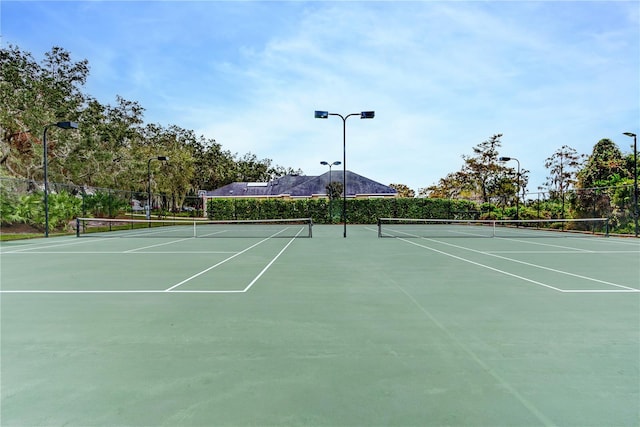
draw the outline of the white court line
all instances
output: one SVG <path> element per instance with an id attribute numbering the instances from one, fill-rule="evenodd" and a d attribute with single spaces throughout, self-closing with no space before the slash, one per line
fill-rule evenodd
<path id="1" fill-rule="evenodd" d="M 116 293 L 160 293 L 165 291 L 155 290 L 0 290 L 0 293 L 13 294 L 93 294 Z"/>
<path id="2" fill-rule="evenodd" d="M 576 252 L 575 250 L 557 251 L 556 250 L 550 251 L 538 251 L 532 250 L 528 251 L 524 250 L 491 250 L 489 251 L 485 251 L 485 253 L 490 254 L 504 253 L 509 254 L 574 254 L 582 256 L 586 253 L 584 252 Z M 599 255 L 600 254 L 640 254 L 640 251 L 610 251 L 607 250 L 603 251 L 591 251 L 585 252 L 591 254 Z"/>
<path id="3" fill-rule="evenodd" d="M 291 244 L 300 233 L 302 229 L 296 234 L 296 236 L 290 239 L 290 240 L 284 248 L 266 265 L 263 269 L 250 283 L 243 291 L 244 292 L 248 291 L 254 284 L 270 267 L 280 256 Z"/>
<path id="4" fill-rule="evenodd" d="M 169 254 L 173 255 L 188 254 L 232 254 L 238 251 L 164 251 L 148 251 L 136 250 L 136 252 L 120 251 L 43 251 L 15 252 L 7 253 L 7 254 L 26 255 L 41 254 L 51 255 L 60 254 L 64 255 L 79 254 L 95 255 L 110 254 L 125 254 L 129 255 L 134 254 Z"/>
<path id="5" fill-rule="evenodd" d="M 187 238 L 184 238 L 167 242 L 157 244 L 153 245 L 136 248 L 125 251 L 123 252 L 126 253 L 132 253 L 140 250 L 147 249 L 155 247 L 167 245 L 180 242 L 187 240 L 191 240 L 193 238 L 191 237 Z"/>
<path id="6" fill-rule="evenodd" d="M 220 230 L 222 231 L 217 231 L 200 235 L 196 237 L 208 237 L 214 235 L 220 234 L 230 231 L 228 230 Z"/>
<path id="7" fill-rule="evenodd" d="M 624 289 L 630 292 L 640 292 L 640 289 L 630 287 L 576 274 L 543 266 L 509 258 L 488 252 L 475 250 L 470 248 L 452 244 L 450 243 L 435 239 L 421 238 L 421 239 L 433 242 L 480 254 L 494 257 L 536 268 L 542 269 L 556 273 L 568 275 L 574 277 L 607 285 L 619 288 Z M 565 290 L 528 279 L 525 280 L 563 292 Z M 403 233 L 413 237 L 420 237 L 418 236 L 403 232 Z M 474 263 L 469 260 L 466 261 Z M 402 240 L 408 240 L 400 238 Z M 504 272 L 506 274 L 512 274 Z M 428 248 L 434 250 L 436 249 Z"/>
<path id="8" fill-rule="evenodd" d="M 396 238 L 407 243 L 445 255 L 459 260 L 465 262 L 484 268 L 506 275 L 520 279 L 534 284 L 555 290 L 561 293 L 563 290 L 559 288 L 540 282 L 502 270 L 464 258 L 427 246 L 419 244 L 415 242 L 408 240 L 404 238 Z"/>
<path id="9" fill-rule="evenodd" d="M 108 238 L 132 238 L 148 236 L 158 236 L 167 238 L 176 237 L 170 234 L 175 234 L 174 231 L 160 228 L 149 228 L 145 229 L 141 228 L 138 228 L 139 232 L 132 232 L 127 230 L 119 231 L 114 231 L 102 232 L 104 233 L 108 233 Z M 152 231 L 146 231 L 148 230 L 154 230 Z"/>
<path id="10" fill-rule="evenodd" d="M 628 288 L 630 289 L 599 289 L 591 290 L 587 289 L 583 290 L 578 289 L 568 290 L 562 290 L 563 293 L 636 293 L 640 292 L 640 289 Z"/>
<path id="11" fill-rule="evenodd" d="M 398 239 L 407 243 L 433 251 L 462 261 L 506 275 L 517 278 L 521 280 L 541 286 L 563 293 L 571 293 L 566 290 L 544 283 L 505 271 L 461 257 L 427 246 L 419 244 L 410 240 L 403 238 L 398 238 Z M 609 284 L 624 289 L 606 290 L 599 290 L 598 292 L 604 293 L 609 292 L 640 292 L 640 289 L 637 289 L 615 284 Z M 432 241 L 445 244 L 455 247 L 492 256 L 492 254 L 485 253 L 471 249 L 458 246 L 435 240 Z M 601 282 L 606 284 L 607 282 L 601 281 L 594 279 L 587 278 L 587 279 Z M 560 273 L 571 274 L 566 272 L 556 271 Z M 574 290 L 573 293 L 577 293 L 581 290 Z M 544 267 L 531 265 L 535 267 L 546 268 Z M 503 258 L 505 257 L 495 256 L 499 258 Z M 424 239 L 428 241 L 432 239 Z"/>
<path id="12" fill-rule="evenodd" d="M 502 238 L 506 240 L 535 245 L 553 247 L 569 250 L 573 252 L 581 252 L 579 253 L 588 252 L 586 253 L 592 252 L 591 250 L 581 249 L 582 248 L 569 247 L 561 245 L 550 244 L 548 243 L 543 243 L 534 241 L 524 240 L 513 238 Z"/>
<path id="13" fill-rule="evenodd" d="M 65 246 L 91 242 L 99 242 L 108 241 L 108 239 L 94 238 L 89 240 L 85 239 L 81 241 L 75 241 L 67 243 L 44 245 L 40 245 L 32 247 L 0 252 L 0 255 L 7 254 L 61 254 L 116 254 L 139 253 L 145 253 L 141 250 L 156 247 L 193 239 L 192 237 L 189 237 L 153 245 L 136 248 L 124 251 L 48 251 L 49 248 Z M 213 252 L 207 251 L 201 252 L 197 251 L 189 252 L 184 251 L 174 252 L 158 252 L 145 252 L 148 253 L 236 253 L 229 251 Z"/>
<path id="14" fill-rule="evenodd" d="M 240 252 L 212 252 L 214 253 L 233 253 L 233 255 L 218 263 L 200 272 L 165 290 L 4 290 L 0 289 L 0 294 L 130 294 L 183 293 L 206 294 L 223 294 L 246 293 L 291 244 L 303 229 L 300 230 L 287 244 L 263 269 L 252 281 L 248 286 L 241 290 L 188 290 L 174 289 L 179 286 L 203 274 L 224 263 L 274 237 L 286 230 L 281 230 L 267 238 L 260 241 Z M 122 254 L 125 252 L 96 252 L 99 253 L 115 253 Z M 151 254 L 155 254 L 159 252 L 145 252 Z M 134 252 L 132 253 L 142 254 L 143 252 Z M 182 251 L 177 253 L 186 253 Z M 170 254 L 175 252 L 166 252 Z"/>
<path id="15" fill-rule="evenodd" d="M 506 257 L 492 253 L 477 250 L 461 246 L 460 246 L 434 239 L 424 239 L 464 250 L 505 260 L 552 272 L 566 275 L 589 281 L 591 281 L 627 290 L 640 292 L 640 289 L 630 287 L 610 282 L 560 270 L 531 263 Z"/>
<path id="16" fill-rule="evenodd" d="M 13 250 L 1 250 L 0 254 L 16 253 L 29 251 L 36 250 L 41 250 L 56 247 L 68 246 L 73 245 L 94 242 L 99 241 L 101 239 L 91 238 L 89 239 L 83 239 L 82 241 L 78 241 L 74 240 L 67 243 L 56 243 L 48 244 L 45 242 L 34 243 L 33 245 L 29 244 L 29 247 L 22 247 L 27 245 L 22 245 Z"/>
<path id="17" fill-rule="evenodd" d="M 147 294 L 167 294 L 167 290 L 0 290 L 0 293 L 13 294 L 138 294 L 142 293 Z M 241 293 L 246 292 L 243 290 L 176 290 L 169 293 L 217 293 L 221 294 L 226 293 Z"/>
<path id="18" fill-rule="evenodd" d="M 170 292 L 174 289 L 200 276 L 217 267 L 238 256 L 246 252 L 264 242 L 278 235 L 286 230 L 286 228 L 270 236 L 241 251 L 211 266 L 204 270 L 199 272 L 176 284 L 166 289 L 165 288 L 165 292 Z"/>
<path id="19" fill-rule="evenodd" d="M 635 239 L 637 238 L 631 236 L 627 237 L 622 237 L 610 236 L 606 238 L 587 239 L 590 243 L 599 244 L 608 244 L 630 246 L 635 246 L 636 248 L 640 247 L 640 239 Z M 584 239 L 579 237 L 567 237 L 570 239 Z"/>

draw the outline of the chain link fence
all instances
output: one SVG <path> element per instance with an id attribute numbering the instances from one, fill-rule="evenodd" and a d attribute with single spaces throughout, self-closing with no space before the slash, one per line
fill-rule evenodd
<path id="1" fill-rule="evenodd" d="M 161 193 L 151 193 L 151 210 L 149 211 L 149 196 L 147 192 L 132 191 L 64 184 L 49 182 L 48 202 L 51 226 L 55 229 L 64 229 L 75 217 L 132 218 L 165 218 L 170 216 L 189 217 L 202 217 L 204 212 L 202 199 L 195 195 L 185 197 L 179 205 L 173 196 Z M 0 178 L 0 220 L 4 226 L 23 223 L 39 228 L 44 225 L 44 183 L 39 181 L 9 178 Z"/>
<path id="2" fill-rule="evenodd" d="M 527 193 L 524 198 L 525 213 L 529 218 L 524 219 L 541 218 L 545 219 L 596 218 L 609 218 L 612 233 L 637 235 L 637 204 L 635 206 L 634 185 L 620 185 L 620 186 L 585 188 L 587 189 L 571 189 L 563 192 L 555 191 L 543 191 Z"/>
<path id="3" fill-rule="evenodd" d="M 541 191 L 524 194 L 518 206 L 498 207 L 492 204 L 481 204 L 470 202 L 462 211 L 456 203 L 449 203 L 447 212 L 440 212 L 435 216 L 456 219 L 513 219 L 516 215 L 520 219 L 548 219 L 609 218 L 612 234 L 637 235 L 637 209 L 634 203 L 634 185 L 567 190 L 561 193 L 556 191 Z M 173 196 L 161 193 L 152 193 L 150 200 L 147 192 L 132 191 L 72 185 L 49 182 L 49 214 L 52 229 L 63 230 L 77 217 L 159 219 L 170 217 L 207 217 L 202 199 L 196 194 L 189 195 L 178 202 Z M 39 228 L 44 227 L 44 183 L 39 181 L 0 177 L 0 219 L 3 226 L 23 223 Z M 393 199 L 397 216 L 421 217 L 427 214 L 419 199 Z M 340 203 L 335 203 L 333 216 L 339 215 Z M 359 207 L 369 212 L 375 206 Z M 435 213 L 429 211 L 430 217 Z"/>

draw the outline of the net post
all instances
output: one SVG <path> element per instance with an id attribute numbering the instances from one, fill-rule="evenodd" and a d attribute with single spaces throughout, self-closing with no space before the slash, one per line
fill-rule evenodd
<path id="1" fill-rule="evenodd" d="M 196 222 L 194 219 L 193 224 L 193 237 L 196 238 L 197 236 L 196 226 Z"/>
<path id="2" fill-rule="evenodd" d="M 497 221 L 495 220 L 493 220 L 492 223 L 492 237 L 496 238 L 496 225 Z"/>
<path id="3" fill-rule="evenodd" d="M 312 238 L 312 232 L 313 222 L 312 218 L 309 218 L 309 222 L 308 224 L 309 230 L 308 237 L 311 238 Z"/>
<path id="4" fill-rule="evenodd" d="M 381 219 L 379 218 L 377 218 L 378 237 L 379 238 L 383 237 L 382 236 L 381 227 Z"/>
<path id="5" fill-rule="evenodd" d="M 76 221 L 76 237 L 80 237 L 80 220 L 77 216 Z"/>
<path id="6" fill-rule="evenodd" d="M 608 216 L 605 221 L 605 237 L 609 237 L 609 222 L 610 218 Z"/>

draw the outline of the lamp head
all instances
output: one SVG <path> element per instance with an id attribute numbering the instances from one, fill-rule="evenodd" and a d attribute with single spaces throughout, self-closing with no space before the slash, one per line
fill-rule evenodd
<path id="1" fill-rule="evenodd" d="M 63 129 L 77 129 L 78 127 L 78 123 L 69 121 L 65 121 L 63 122 L 58 122 L 54 125 L 56 126 Z"/>
<path id="2" fill-rule="evenodd" d="M 512 159 L 509 157 L 499 157 L 498 161 L 499 160 L 500 162 L 504 162 L 509 161 Z"/>
<path id="3" fill-rule="evenodd" d="M 158 155 L 157 160 L 162 161 L 168 161 L 169 159 L 169 157 L 165 156 L 159 156 Z"/>
<path id="4" fill-rule="evenodd" d="M 329 115 L 328 111 L 320 111 L 316 110 L 314 116 L 315 118 L 320 119 L 327 119 Z"/>
<path id="5" fill-rule="evenodd" d="M 361 112 L 361 119 L 373 119 L 375 116 L 375 111 L 365 111 Z"/>
<path id="6" fill-rule="evenodd" d="M 321 161 L 320 164 L 323 165 L 329 165 L 329 163 L 325 161 Z"/>
<path id="7" fill-rule="evenodd" d="M 339 165 L 343 163 L 340 161 L 335 161 L 331 164 L 334 165 Z"/>
<path id="8" fill-rule="evenodd" d="M 631 132 L 624 132 L 623 134 L 630 137 L 636 137 L 636 134 Z"/>

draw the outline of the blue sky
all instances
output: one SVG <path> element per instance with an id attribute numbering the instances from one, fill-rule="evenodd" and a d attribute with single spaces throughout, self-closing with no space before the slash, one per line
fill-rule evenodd
<path id="1" fill-rule="evenodd" d="M 495 133 L 503 133 L 501 155 L 519 158 L 522 167 L 531 171 L 528 191 L 536 191 L 548 175 L 543 162 L 564 144 L 588 155 L 596 142 L 605 137 L 614 140 L 625 154 L 632 151 L 632 139 L 621 135 L 624 131 L 640 132 L 640 1 L 411 1 L 289 2 L 267 1 L 4 1 L 0 4 L 2 47 L 14 44 L 40 58 L 55 45 L 67 49 L 75 60 L 88 59 L 91 71 L 85 91 L 106 104 L 114 104 L 117 95 L 139 102 L 145 109 L 145 122 L 181 126 L 222 144 L 223 148 L 239 154 L 250 152 L 284 166 L 302 169 L 308 175 L 318 175 L 328 170 L 318 162 L 342 160 L 342 121 L 335 116 L 327 120 L 314 119 L 314 109 L 346 114 L 375 109 L 375 120 L 347 120 L 347 168 L 384 184 L 402 183 L 417 191 L 462 168 L 462 154 L 472 154 L 472 148 Z"/>

